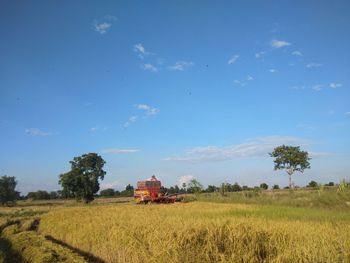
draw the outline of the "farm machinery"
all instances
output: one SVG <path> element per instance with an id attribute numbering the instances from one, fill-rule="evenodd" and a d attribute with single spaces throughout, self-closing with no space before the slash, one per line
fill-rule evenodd
<path id="1" fill-rule="evenodd" d="M 153 175 L 152 177 L 144 181 L 138 181 L 137 184 L 137 189 L 134 190 L 134 198 L 135 202 L 139 204 L 158 203 L 174 203 L 178 201 L 181 201 L 181 198 L 177 198 L 178 194 L 173 194 L 169 195 L 161 192 L 161 182 Z"/>

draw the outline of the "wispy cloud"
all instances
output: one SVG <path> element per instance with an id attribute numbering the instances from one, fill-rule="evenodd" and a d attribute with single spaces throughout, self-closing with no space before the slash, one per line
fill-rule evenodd
<path id="1" fill-rule="evenodd" d="M 141 110 L 145 112 L 147 116 L 151 115 L 155 115 L 158 114 L 160 110 L 156 108 L 150 106 L 146 104 L 136 104 L 135 107 L 139 110 Z"/>
<path id="2" fill-rule="evenodd" d="M 295 50 L 297 51 L 294 51 L 293 50 L 292 55 L 297 56 L 303 56 L 303 54 L 299 51 Z"/>
<path id="3" fill-rule="evenodd" d="M 113 22 L 117 20 L 117 19 L 115 16 L 111 15 L 105 15 L 102 20 L 102 22 L 100 22 L 97 20 L 96 19 L 93 23 L 93 27 L 95 31 L 101 34 L 103 34 L 107 33 L 110 29 L 112 25 Z"/>
<path id="4" fill-rule="evenodd" d="M 97 22 L 97 20 L 94 24 L 95 31 L 101 34 L 103 34 L 107 33 L 107 32 L 111 27 L 111 23 L 104 22 L 100 23 Z"/>
<path id="5" fill-rule="evenodd" d="M 263 51 L 255 53 L 255 57 L 258 59 L 267 53 L 265 52 L 267 51 Z"/>
<path id="6" fill-rule="evenodd" d="M 126 128 L 130 126 L 131 124 L 136 122 L 138 118 L 138 116 L 134 115 L 136 116 L 132 116 L 125 122 L 123 126 L 125 127 L 123 128 Z"/>
<path id="7" fill-rule="evenodd" d="M 269 69 L 269 72 L 272 73 L 276 73 L 279 72 L 275 69 Z"/>
<path id="8" fill-rule="evenodd" d="M 237 54 L 235 55 L 234 55 L 228 60 L 228 64 L 230 65 L 235 63 L 239 57 L 239 55 Z"/>
<path id="9" fill-rule="evenodd" d="M 288 42 L 283 40 L 277 40 L 275 39 L 271 41 L 270 45 L 275 48 L 279 48 L 287 46 L 289 46 L 292 44 Z"/>
<path id="10" fill-rule="evenodd" d="M 323 64 L 319 63 L 315 63 L 313 62 L 306 65 L 307 68 L 314 68 L 323 66 Z"/>
<path id="11" fill-rule="evenodd" d="M 254 78 L 252 76 L 248 75 L 247 78 L 248 81 L 254 80 Z"/>
<path id="12" fill-rule="evenodd" d="M 344 114 L 348 116 L 350 116 L 350 111 L 346 112 Z"/>
<path id="13" fill-rule="evenodd" d="M 153 72 L 157 72 L 158 71 L 157 67 L 156 67 L 153 65 L 149 63 L 145 63 L 147 64 L 143 64 L 142 67 L 143 69 L 149 71 Z"/>
<path id="14" fill-rule="evenodd" d="M 344 86 L 340 83 L 330 83 L 329 86 L 330 88 L 334 89 Z"/>
<path id="15" fill-rule="evenodd" d="M 134 107 L 138 110 L 142 111 L 141 117 L 146 118 L 149 116 L 154 116 L 160 112 L 160 110 L 154 107 L 152 107 L 146 104 L 135 104 Z M 128 128 L 131 124 L 135 123 L 139 118 L 139 116 L 135 115 L 133 116 L 132 116 L 123 124 L 124 128 Z"/>
<path id="16" fill-rule="evenodd" d="M 243 87 L 247 84 L 246 83 L 239 80 L 234 80 L 234 82 L 235 84 L 240 86 Z"/>
<path id="17" fill-rule="evenodd" d="M 322 84 L 315 84 L 317 85 L 313 85 L 312 88 L 312 89 L 316 91 L 320 91 L 326 87 L 326 85 Z"/>
<path id="18" fill-rule="evenodd" d="M 168 67 L 168 69 L 172 70 L 183 71 L 184 71 L 186 67 L 187 68 L 194 65 L 194 63 L 190 61 L 179 61 L 177 62 L 173 65 Z"/>
<path id="19" fill-rule="evenodd" d="M 52 132 L 47 132 L 43 131 L 38 128 L 29 128 L 25 130 L 25 134 L 26 133 L 31 136 L 38 136 L 40 137 L 52 135 L 56 134 Z"/>
<path id="20" fill-rule="evenodd" d="M 105 149 L 101 150 L 101 153 L 108 154 L 129 154 L 136 153 L 140 151 L 139 149 L 123 149 L 111 148 L 107 148 L 109 149 Z"/>
<path id="21" fill-rule="evenodd" d="M 106 131 L 107 129 L 107 127 L 103 127 L 95 126 L 93 128 L 92 126 L 89 130 L 92 132 L 102 131 Z"/>
<path id="22" fill-rule="evenodd" d="M 171 161 L 175 161 L 195 163 L 204 162 L 231 160 L 239 158 L 248 157 L 267 157 L 269 152 L 273 151 L 274 148 L 278 146 L 283 144 L 290 145 L 297 145 L 304 146 L 309 144 L 310 142 L 302 138 L 295 137 L 291 136 L 270 136 L 266 137 L 261 137 L 253 139 L 247 140 L 246 142 L 239 144 L 223 147 L 215 146 L 197 147 L 187 150 L 184 155 L 180 156 L 174 156 L 165 158 L 164 160 Z"/>
<path id="23" fill-rule="evenodd" d="M 340 83 L 332 83 L 334 82 L 327 84 L 317 84 L 312 86 L 311 88 L 316 91 L 320 91 L 327 88 L 334 89 L 344 86 Z"/>
<path id="24" fill-rule="evenodd" d="M 146 51 L 146 50 L 143 44 L 141 43 L 134 45 L 134 53 L 135 51 L 142 60 L 145 56 L 153 54 L 152 52 Z"/>

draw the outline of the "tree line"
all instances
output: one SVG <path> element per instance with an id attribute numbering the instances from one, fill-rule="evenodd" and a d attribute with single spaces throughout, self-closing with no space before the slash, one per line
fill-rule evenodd
<path id="1" fill-rule="evenodd" d="M 29 192 L 25 195 L 20 195 L 20 192 L 16 191 L 17 180 L 14 176 L 4 176 L 0 177 L 0 199 L 1 205 L 14 205 L 17 200 L 49 200 L 68 199 L 77 198 L 73 195 L 68 195 L 64 190 L 50 191 L 41 190 Z M 193 179 L 188 184 L 184 183 L 181 187 L 177 185 L 169 187 L 161 186 L 160 192 L 164 194 L 181 194 L 204 193 L 213 193 L 215 192 L 223 194 L 232 192 L 249 191 L 265 190 L 269 189 L 276 190 L 280 189 L 279 185 L 273 185 L 270 187 L 267 183 L 262 183 L 258 186 L 251 187 L 244 185 L 239 185 L 236 181 L 234 184 L 224 183 L 218 186 L 212 185 L 208 185 L 205 189 L 199 181 Z M 94 194 L 95 198 L 104 197 L 133 197 L 134 188 L 130 183 L 124 188 L 126 189 L 120 191 L 112 188 L 103 189 L 98 194 Z M 330 182 L 327 184 L 320 184 L 315 181 L 310 181 L 305 187 L 314 189 L 325 186 L 330 187 L 337 186 L 334 182 Z M 289 187 L 287 186 L 282 189 L 289 189 Z M 301 187 L 295 186 L 296 189 Z"/>
<path id="2" fill-rule="evenodd" d="M 73 198 L 84 201 L 86 203 L 90 202 L 96 197 L 100 196 L 104 197 L 109 196 L 133 196 L 134 187 L 130 184 L 125 187 L 125 190 L 119 191 L 111 188 L 100 191 L 99 180 L 103 180 L 106 173 L 103 169 L 105 162 L 102 157 L 95 153 L 88 153 L 81 156 L 75 157 L 70 162 L 71 167 L 70 171 L 59 175 L 59 180 L 62 190 L 49 192 L 42 190 L 34 192 L 29 192 L 26 197 L 21 196 L 15 189 L 17 182 L 15 177 L 7 176 L 0 177 L 0 200 L 1 204 L 13 203 L 19 199 L 28 199 L 43 200 Z M 300 147 L 282 145 L 275 148 L 269 155 L 274 158 L 274 170 L 284 170 L 288 173 L 289 184 L 288 189 L 295 188 L 292 180 L 292 176 L 295 172 L 299 172 L 303 173 L 305 169 L 310 169 L 309 157 L 308 152 L 300 150 Z M 228 183 L 223 183 L 219 186 L 209 185 L 205 190 L 201 183 L 194 179 L 187 184 L 189 185 L 184 184 L 180 187 L 176 185 L 168 188 L 162 186 L 161 192 L 169 194 L 182 193 L 221 192 L 221 193 L 242 191 L 247 190 L 268 189 L 269 187 L 266 183 L 262 183 L 258 186 L 253 187 L 241 186 L 237 183 L 232 184 Z M 317 182 L 311 181 L 308 186 L 311 187 L 317 187 Z M 279 189 L 279 185 L 273 185 L 271 189 Z M 331 181 L 329 185 L 335 185 Z"/>

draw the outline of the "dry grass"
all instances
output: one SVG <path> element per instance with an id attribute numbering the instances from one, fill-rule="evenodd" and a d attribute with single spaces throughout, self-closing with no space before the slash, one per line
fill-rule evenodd
<path id="1" fill-rule="evenodd" d="M 327 212 L 326 210 L 272 206 L 264 206 L 241 204 L 227 204 L 194 202 L 186 204 L 139 206 L 133 204 L 88 206 L 82 207 L 69 207 L 51 211 L 47 214 L 41 216 L 40 233 L 50 235 L 84 251 L 88 251 L 108 262 L 263 262 L 350 262 L 350 216 L 348 212 L 335 211 Z"/>

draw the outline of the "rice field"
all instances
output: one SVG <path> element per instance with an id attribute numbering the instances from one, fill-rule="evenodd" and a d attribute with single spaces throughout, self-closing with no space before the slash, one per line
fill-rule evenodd
<path id="1" fill-rule="evenodd" d="M 350 262 L 350 191 L 329 191 L 297 191 L 293 193 L 286 191 L 252 193 L 250 192 L 230 193 L 224 196 L 214 193 L 186 197 L 187 200 L 198 200 L 187 203 L 179 203 L 167 205 L 137 205 L 129 198 L 110 198 L 98 199 L 87 205 L 70 200 L 44 201 L 21 201 L 14 207 L 0 207 L 0 262 L 19 263 L 86 262 L 110 263 L 165 262 L 175 263 L 184 262 Z"/>
<path id="2" fill-rule="evenodd" d="M 41 216 L 40 226 L 38 230 L 40 234 L 60 240 L 84 251 L 88 251 L 106 262 L 288 262 L 350 262 L 350 215 L 349 210 L 331 210 L 307 208 L 284 207 L 275 205 L 265 206 L 250 204 L 236 204 L 201 202 L 170 205 L 138 205 L 130 204 L 75 207 L 68 207 L 51 211 Z"/>

